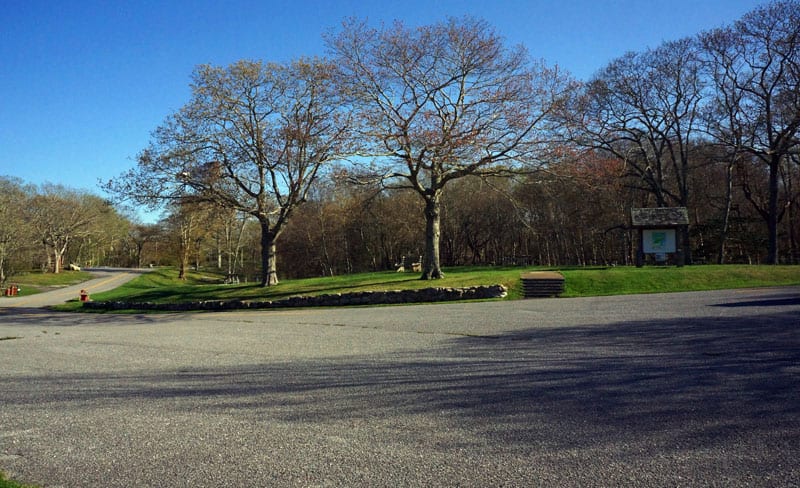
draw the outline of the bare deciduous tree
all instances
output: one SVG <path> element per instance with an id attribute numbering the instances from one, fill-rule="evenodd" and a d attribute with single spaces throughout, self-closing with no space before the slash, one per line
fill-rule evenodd
<path id="1" fill-rule="evenodd" d="M 204 237 L 208 226 L 204 225 L 211 221 L 213 217 L 213 208 L 209 204 L 198 202 L 184 201 L 171 205 L 171 212 L 164 222 L 170 230 L 177 253 L 179 272 L 178 279 L 186 280 L 189 269 L 192 255 L 197 253 L 200 244 Z"/>
<path id="2" fill-rule="evenodd" d="M 129 228 L 127 237 L 133 245 L 134 259 L 134 265 L 137 267 L 142 267 L 145 247 L 148 243 L 153 242 L 158 239 L 160 230 L 156 225 L 149 224 L 135 223 Z"/>
<path id="3" fill-rule="evenodd" d="M 422 279 L 442 278 L 439 253 L 442 193 L 449 182 L 470 175 L 497 175 L 536 160 L 550 136 L 551 115 L 559 104 L 569 84 L 564 74 L 541 63 L 532 64 L 522 46 L 509 48 L 486 22 L 471 18 L 462 18 L 411 29 L 399 22 L 378 30 L 356 20 L 346 22 L 340 31 L 328 38 L 340 79 L 360 122 L 363 155 L 374 158 L 376 172 L 383 176 L 387 189 L 413 189 L 423 200 L 426 223 L 425 248 Z"/>
<path id="4" fill-rule="evenodd" d="M 62 272 L 63 259 L 71 243 L 77 239 L 86 237 L 99 231 L 93 224 L 105 215 L 113 211 L 108 202 L 95 195 L 70 189 L 59 185 L 46 184 L 41 187 L 37 194 L 33 195 L 26 210 L 30 219 L 30 223 L 37 237 L 44 246 L 47 252 L 49 269 L 55 273 Z"/>
<path id="5" fill-rule="evenodd" d="M 768 225 L 768 264 L 779 264 L 778 224 L 792 200 L 788 197 L 781 205 L 781 165 L 798 152 L 800 127 L 800 3 L 795 0 L 773 1 L 750 12 L 732 26 L 718 29 L 702 34 L 700 38 L 705 52 L 716 95 L 709 123 L 709 133 L 728 148 L 732 162 L 739 161 L 741 155 L 757 158 L 768 172 L 768 195 L 765 203 L 753 198 L 747 197 Z M 746 196 L 753 193 L 746 180 L 742 185 Z"/>
<path id="6" fill-rule="evenodd" d="M 655 205 L 661 207 L 670 205 L 689 206 L 689 177 L 695 144 L 699 134 L 704 87 L 700 59 L 695 41 L 688 39 L 666 42 L 657 48 L 638 53 L 632 52 L 614 60 L 587 83 L 584 94 L 572 115 L 577 120 L 575 141 L 582 145 L 611 154 L 625 163 L 628 170 L 627 174 L 634 177 L 638 187 L 652 194 Z M 688 233 L 683 233 L 684 253 L 689 257 Z"/>
<path id="7" fill-rule="evenodd" d="M 302 203 L 325 165 L 339 154 L 346 139 L 348 122 L 334 86 L 332 65 L 320 60 L 300 60 L 287 65 L 240 61 L 227 67 L 201 66 L 194 72 L 191 101 L 155 131 L 151 145 L 140 155 L 137 167 L 106 185 L 115 193 L 144 202 L 175 200 L 205 202 L 251 215 L 258 221 L 261 231 L 262 286 L 277 284 L 276 242 L 295 208 Z"/>

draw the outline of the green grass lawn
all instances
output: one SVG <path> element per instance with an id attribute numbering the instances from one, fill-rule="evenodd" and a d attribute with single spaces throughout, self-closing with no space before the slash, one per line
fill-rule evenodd
<path id="1" fill-rule="evenodd" d="M 92 278 L 90 273 L 83 271 L 64 271 L 57 274 L 51 273 L 29 272 L 15 275 L 8 280 L 6 286 L 13 284 L 18 285 L 20 288 L 19 296 L 24 296 L 39 293 L 48 289 L 80 283 L 88 280 Z"/>
<path id="2" fill-rule="evenodd" d="M 562 271 L 565 278 L 565 292 L 563 296 L 592 296 L 668 292 L 695 291 L 752 287 L 795 285 L 800 284 L 800 266 L 719 265 L 701 265 L 681 267 L 620 267 L 589 269 L 566 269 Z"/>
<path id="3" fill-rule="evenodd" d="M 114 290 L 91 295 L 94 301 L 118 301 L 168 303 L 208 300 L 274 300 L 301 295 L 312 296 L 316 295 L 370 291 L 417 289 L 432 287 L 461 287 L 494 284 L 504 284 L 516 298 L 521 297 L 520 268 L 463 267 L 446 270 L 444 279 L 432 281 L 421 281 L 417 273 L 380 272 L 282 281 L 276 286 L 262 287 L 254 283 L 231 285 L 221 284 L 222 277 L 211 273 L 189 273 L 187 281 L 177 280 L 177 271 L 170 268 L 161 268 L 145 274 Z M 81 308 L 76 301 L 55 308 L 62 310 L 73 310 Z"/>
<path id="4" fill-rule="evenodd" d="M 24 485 L 19 483 L 12 480 L 7 479 L 4 473 L 0 470 L 0 488 L 36 488 L 31 485 Z"/>
<path id="5" fill-rule="evenodd" d="M 177 270 L 166 268 L 154 270 L 112 291 L 94 294 L 92 300 L 167 303 L 209 300 L 276 300 L 292 296 L 374 291 L 502 284 L 510 290 L 507 299 L 518 299 L 522 297 L 520 276 L 524 272 L 543 268 L 496 267 L 461 267 L 445 269 L 445 279 L 430 281 L 419 280 L 416 273 L 381 272 L 283 281 L 275 286 L 261 287 L 256 284 L 221 285 L 221 276 L 210 272 L 190 274 L 186 281 L 177 280 Z M 681 267 L 654 267 L 566 268 L 558 270 L 565 276 L 565 297 L 688 291 L 765 286 L 800 285 L 800 266 L 705 265 Z M 80 309 L 80 303 L 72 302 L 58 308 L 63 311 Z"/>

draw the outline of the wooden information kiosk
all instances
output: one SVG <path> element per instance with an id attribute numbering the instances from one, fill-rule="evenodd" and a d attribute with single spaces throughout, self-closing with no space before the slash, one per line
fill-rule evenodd
<path id="1" fill-rule="evenodd" d="M 645 262 L 645 255 L 650 254 L 654 256 L 656 262 L 666 263 L 669 254 L 675 255 L 675 263 L 678 267 L 685 265 L 685 259 L 682 240 L 683 230 L 689 223 L 687 207 L 662 207 L 660 208 L 631 208 L 631 219 L 632 227 L 638 230 L 638 242 L 636 258 L 636 267 L 642 267 Z"/>

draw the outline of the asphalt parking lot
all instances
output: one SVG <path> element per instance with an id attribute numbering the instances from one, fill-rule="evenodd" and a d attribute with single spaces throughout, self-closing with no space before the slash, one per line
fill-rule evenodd
<path id="1" fill-rule="evenodd" d="M 0 307 L 0 389 L 0 468 L 16 479 L 45 487 L 358 486 L 800 486 L 800 287 L 713 292 L 387 307 L 157 315 L 60 314 L 31 308 Z"/>

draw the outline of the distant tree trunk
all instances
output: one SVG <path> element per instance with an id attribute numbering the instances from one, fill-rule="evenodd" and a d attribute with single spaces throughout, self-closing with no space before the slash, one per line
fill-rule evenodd
<path id="1" fill-rule="evenodd" d="M 778 207 L 779 191 L 779 181 L 780 155 L 772 155 L 769 167 L 769 185 L 768 206 L 766 218 L 768 227 L 768 251 L 767 264 L 775 265 L 779 264 L 778 239 L 778 225 L 780 218 Z"/>
<path id="2" fill-rule="evenodd" d="M 732 207 L 733 185 L 733 167 L 734 163 L 732 161 L 728 163 L 726 170 L 725 205 L 723 212 L 723 219 L 717 260 L 717 264 L 725 264 L 726 245 L 730 226 L 730 216 Z"/>
<path id="3" fill-rule="evenodd" d="M 65 240 L 62 242 L 55 242 L 52 247 L 54 261 L 53 266 L 53 272 L 56 274 L 60 273 L 63 270 L 64 258 L 68 245 L 69 240 Z"/>
<path id="4" fill-rule="evenodd" d="M 220 270 L 223 268 L 223 254 L 222 241 L 218 235 L 216 241 L 216 253 L 217 269 Z M 229 269 L 228 275 L 230 275 L 230 267 Z"/>
<path id="5" fill-rule="evenodd" d="M 440 257 L 439 252 L 440 246 L 441 210 L 440 205 L 441 195 L 441 191 L 434 190 L 432 195 L 427 195 L 425 199 L 425 215 L 426 221 L 425 250 L 422 280 L 439 279 L 444 276 L 440 267 Z"/>
<path id="6" fill-rule="evenodd" d="M 49 271 L 53 269 L 53 264 L 52 262 L 53 258 L 49 248 L 49 246 L 45 245 L 46 264 L 42 270 L 44 272 L 51 272 Z"/>
<path id="7" fill-rule="evenodd" d="M 134 243 L 136 248 L 135 252 L 135 256 L 137 268 L 141 268 L 142 266 L 142 258 L 143 254 L 144 242 L 138 242 L 138 241 Z"/>
<path id="8" fill-rule="evenodd" d="M 762 202 L 754 193 L 746 179 L 742 187 L 744 192 L 745 197 L 764 220 L 767 225 L 768 231 L 768 238 L 766 264 L 774 265 L 779 264 L 778 225 L 782 218 L 783 214 L 779 209 L 780 184 L 779 186 L 781 155 L 772 155 L 769 159 L 768 167 L 769 171 L 768 178 L 768 190 L 767 201 L 765 205 Z"/>
<path id="9" fill-rule="evenodd" d="M 182 222 L 180 227 L 179 254 L 179 274 L 178 278 L 181 280 L 186 280 L 189 265 L 189 261 L 191 250 L 191 222 Z"/>
<path id="10" fill-rule="evenodd" d="M 52 251 L 53 251 L 53 261 L 52 270 L 54 274 L 60 273 L 62 269 L 62 256 L 58 250 L 55 246 Z"/>

